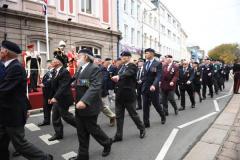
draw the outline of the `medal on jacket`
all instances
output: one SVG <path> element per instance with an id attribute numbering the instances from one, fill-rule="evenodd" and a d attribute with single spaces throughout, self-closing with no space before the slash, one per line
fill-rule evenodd
<path id="1" fill-rule="evenodd" d="M 151 70 L 153 72 L 157 72 L 157 68 L 156 67 L 152 67 Z"/>

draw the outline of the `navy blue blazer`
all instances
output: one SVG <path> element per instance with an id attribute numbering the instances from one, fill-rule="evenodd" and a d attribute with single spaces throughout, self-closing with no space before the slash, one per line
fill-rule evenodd
<path id="1" fill-rule="evenodd" d="M 5 74 L 5 68 L 4 64 L 0 61 L 0 80 L 2 80 L 4 78 Z"/>
<path id="2" fill-rule="evenodd" d="M 194 72 L 193 68 L 189 67 L 188 67 L 186 71 L 184 73 L 184 68 L 183 67 L 179 69 L 179 85 L 186 85 L 187 80 L 188 81 L 192 82 L 194 79 Z"/>
<path id="3" fill-rule="evenodd" d="M 144 72 L 142 78 L 142 91 L 143 93 L 150 92 L 150 86 L 154 85 L 156 89 L 157 90 L 154 92 L 159 92 L 159 83 L 161 79 L 162 69 L 162 64 L 159 62 L 155 60 L 154 59 L 148 70 L 146 68 L 147 62 L 144 63 L 144 67 L 143 72 Z"/>

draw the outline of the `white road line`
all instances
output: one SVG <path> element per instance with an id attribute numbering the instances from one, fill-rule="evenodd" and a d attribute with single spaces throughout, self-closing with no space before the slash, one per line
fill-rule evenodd
<path id="1" fill-rule="evenodd" d="M 77 156 L 77 153 L 76 153 L 72 151 L 70 152 L 62 155 L 62 157 L 66 160 L 70 159 L 69 158 Z"/>
<path id="2" fill-rule="evenodd" d="M 42 130 L 39 128 L 39 127 L 32 123 L 29 123 L 25 125 L 26 128 L 33 132 L 34 131 Z"/>
<path id="3" fill-rule="evenodd" d="M 213 100 L 216 112 L 219 112 L 220 111 L 219 106 L 217 100 Z"/>
<path id="4" fill-rule="evenodd" d="M 213 112 L 211 113 L 196 119 L 187 123 L 183 124 L 177 127 L 181 129 L 188 126 L 200 121 L 205 119 L 216 114 L 218 112 Z"/>
<path id="5" fill-rule="evenodd" d="M 179 130 L 179 129 L 174 128 L 168 138 L 164 144 L 157 157 L 155 160 L 163 160 L 167 153 L 177 134 Z"/>
<path id="6" fill-rule="evenodd" d="M 43 113 L 39 113 L 39 114 L 30 115 L 30 118 L 36 117 L 43 116 Z M 68 110 L 71 112 L 76 110 L 74 109 L 76 108 L 72 108 Z"/>
<path id="7" fill-rule="evenodd" d="M 216 100 L 218 100 L 232 95 L 228 94 L 227 95 L 221 96 L 216 98 Z"/>
<path id="8" fill-rule="evenodd" d="M 48 139 L 52 137 L 50 134 L 46 134 L 46 135 L 39 136 L 40 139 L 44 141 L 47 145 L 51 145 L 59 143 L 59 141 L 58 140 L 52 141 L 48 141 Z"/>

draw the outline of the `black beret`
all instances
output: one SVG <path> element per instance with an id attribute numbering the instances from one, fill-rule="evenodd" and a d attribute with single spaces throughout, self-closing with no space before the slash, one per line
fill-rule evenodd
<path id="1" fill-rule="evenodd" d="M 101 59 L 101 56 L 99 55 L 94 55 L 94 59 L 95 58 Z"/>
<path id="2" fill-rule="evenodd" d="M 147 48 L 149 49 L 145 49 L 145 54 L 147 52 L 151 52 L 155 54 L 155 50 L 151 48 Z"/>
<path id="3" fill-rule="evenodd" d="M 131 57 L 131 53 L 128 51 L 123 51 L 121 54 L 121 56 L 127 56 Z"/>
<path id="4" fill-rule="evenodd" d="M 113 59 L 109 58 L 105 58 L 105 61 L 111 61 Z"/>
<path id="5" fill-rule="evenodd" d="M 53 57 L 58 60 L 64 65 L 67 63 L 66 60 L 66 56 L 65 55 L 61 55 L 57 54 Z"/>
<path id="6" fill-rule="evenodd" d="M 141 62 L 145 62 L 145 60 L 141 58 L 139 58 L 138 61 Z"/>
<path id="7" fill-rule="evenodd" d="M 90 56 L 94 57 L 92 51 L 88 49 L 81 49 L 78 54 L 82 54 L 80 53 L 85 54 L 86 54 Z"/>
<path id="8" fill-rule="evenodd" d="M 121 58 L 117 58 L 116 61 L 121 61 Z"/>
<path id="9" fill-rule="evenodd" d="M 194 64 L 199 64 L 199 63 L 195 61 L 195 62 L 192 63 Z"/>
<path id="10" fill-rule="evenodd" d="M 166 55 L 165 58 L 173 58 L 172 55 Z"/>
<path id="11" fill-rule="evenodd" d="M 161 54 L 155 54 L 155 57 L 160 58 L 161 56 Z"/>
<path id="12" fill-rule="evenodd" d="M 21 50 L 17 44 L 16 43 L 5 40 L 3 41 L 2 42 L 2 46 L 1 44 L 2 47 L 11 51 L 17 54 L 21 54 Z"/>

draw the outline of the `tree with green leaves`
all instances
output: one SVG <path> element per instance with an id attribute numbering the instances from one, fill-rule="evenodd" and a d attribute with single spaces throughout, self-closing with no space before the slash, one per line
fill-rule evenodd
<path id="1" fill-rule="evenodd" d="M 223 61 L 224 63 L 229 64 L 234 63 L 235 60 L 239 60 L 240 58 L 240 46 L 238 44 L 232 43 L 234 44 L 222 44 L 209 51 L 208 54 L 209 57 L 215 60 Z"/>

